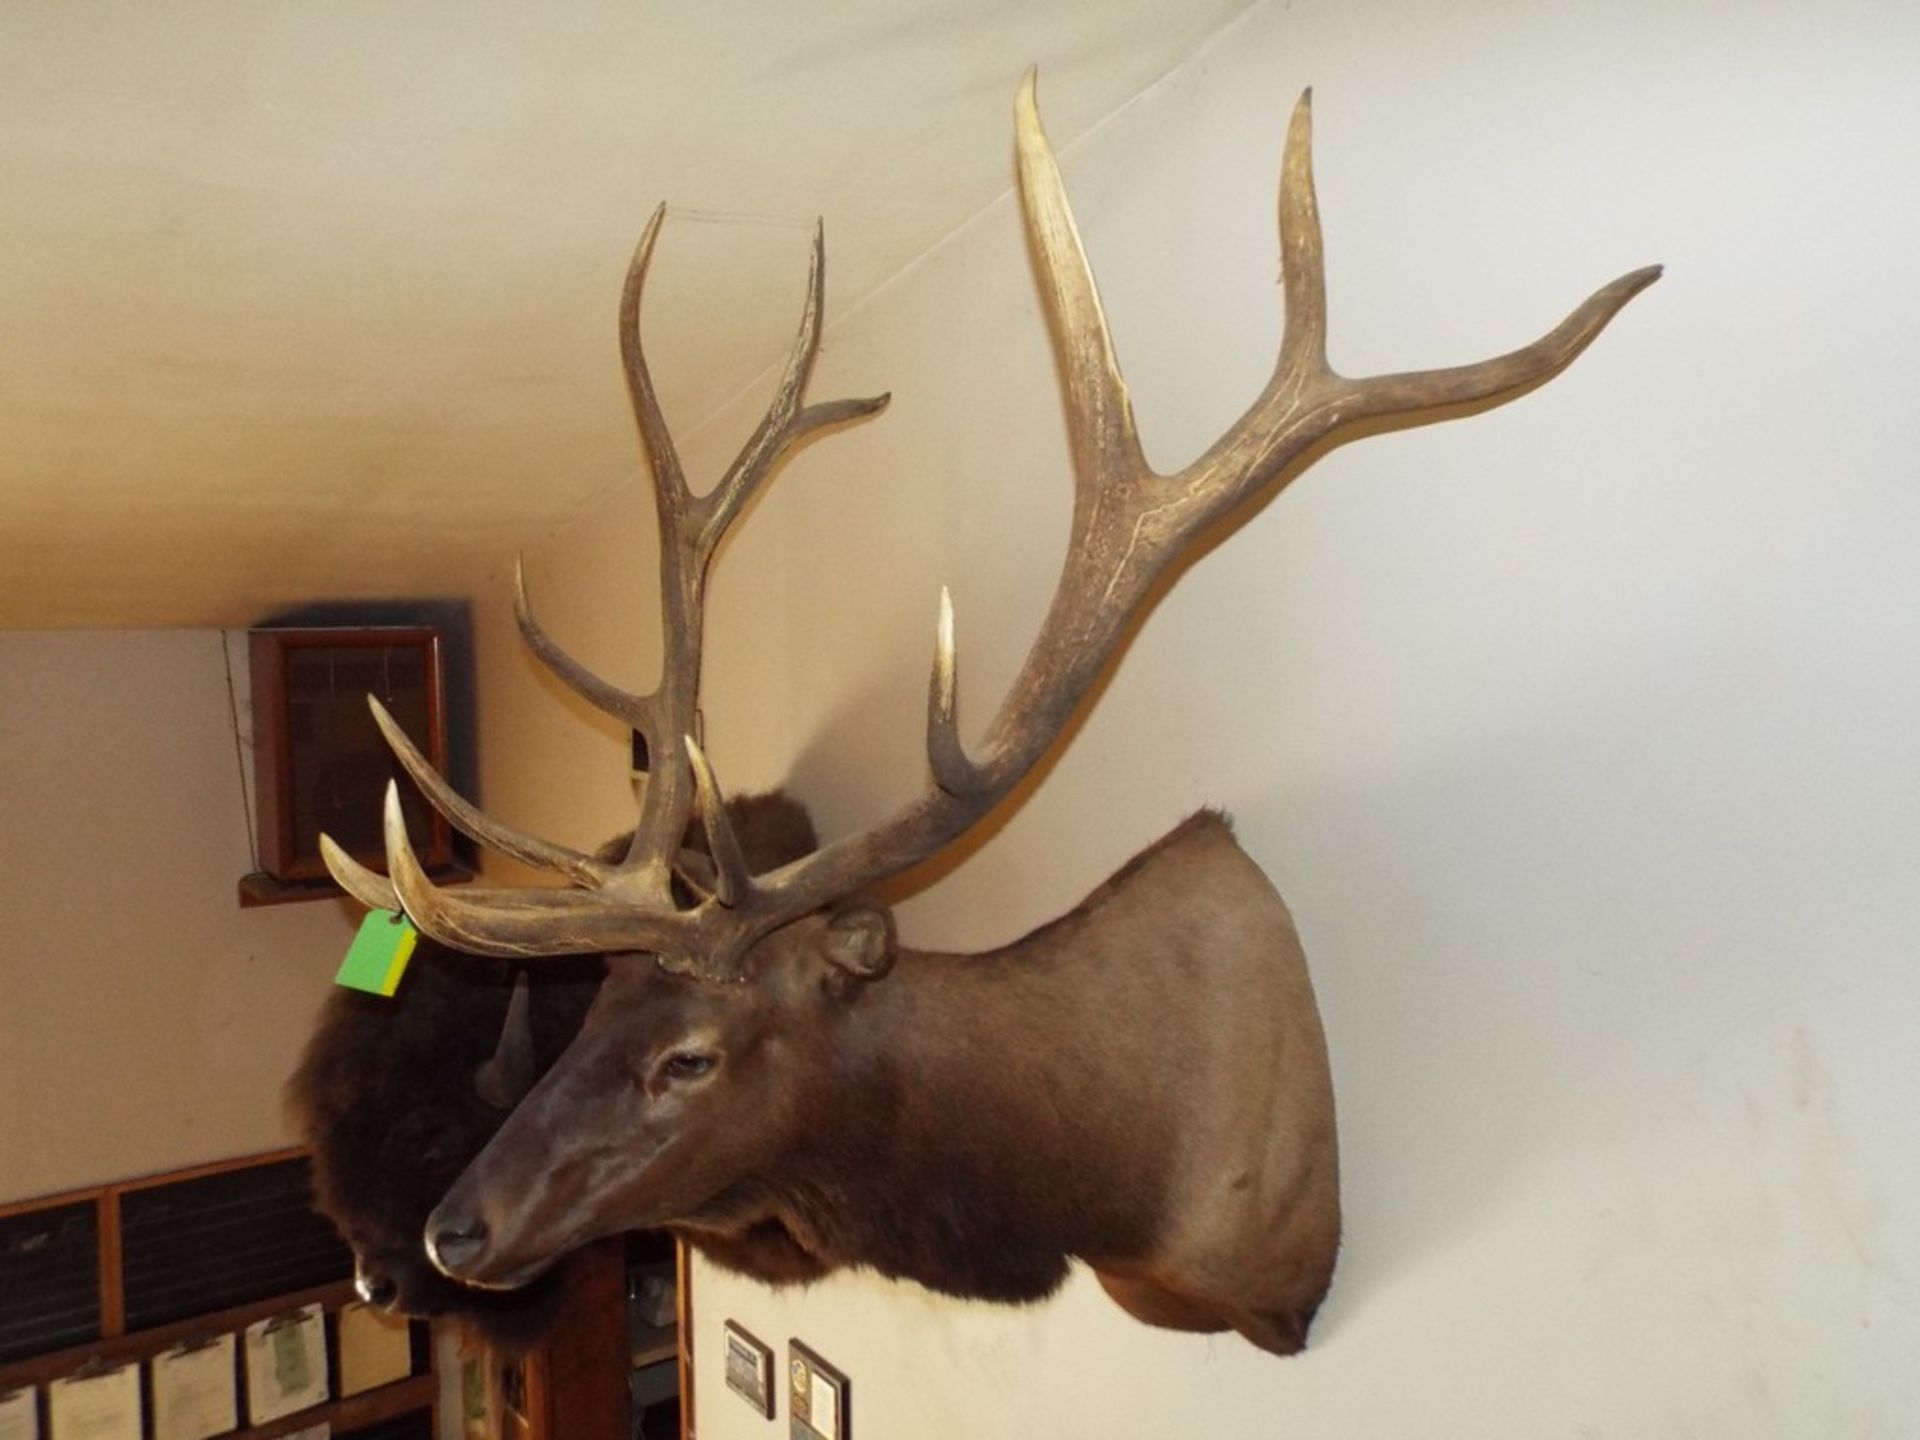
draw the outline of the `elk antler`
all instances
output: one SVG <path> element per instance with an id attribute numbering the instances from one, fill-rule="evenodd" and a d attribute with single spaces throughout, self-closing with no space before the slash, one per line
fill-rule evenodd
<path id="1" fill-rule="evenodd" d="M 1041 631 L 974 756 L 959 741 L 952 605 L 942 592 L 926 739 L 933 785 L 885 821 L 762 877 L 746 873 L 708 762 L 688 734 L 698 657 L 699 586 L 712 546 L 693 543 L 680 514 L 701 503 L 688 497 L 637 359 L 637 280 L 630 279 L 622 315 L 637 410 L 662 495 L 663 595 L 668 598 L 669 660 L 660 691 L 642 701 L 613 690 L 561 657 L 521 610 L 528 642 L 588 699 L 634 724 L 671 763 L 665 779 L 650 783 L 633 851 L 613 869 L 497 827 L 455 797 L 408 744 L 397 742 L 402 761 L 453 823 L 498 847 L 566 874 L 582 889 L 436 891 L 413 858 L 395 794 L 388 792 L 386 829 L 393 886 L 417 924 L 443 942 L 486 954 L 521 956 L 597 950 L 654 950 L 665 966 L 715 980 L 740 979 L 746 950 L 771 930 L 910 867 L 962 834 L 1004 798 L 1058 738 L 1158 577 L 1210 524 L 1275 483 L 1313 447 L 1349 436 L 1359 427 L 1422 425 L 1510 400 L 1562 371 L 1632 297 L 1660 276 L 1658 266 L 1632 272 L 1597 291 L 1547 336 L 1513 353 L 1462 367 L 1358 379 L 1338 376 L 1327 362 L 1322 243 L 1311 173 L 1311 92 L 1296 105 L 1287 136 L 1278 203 L 1286 320 L 1275 372 L 1253 405 L 1196 462 L 1168 476 L 1148 467 L 1091 274 L 1036 107 L 1031 69 L 1016 99 L 1017 168 L 1023 209 L 1062 380 L 1076 486 L 1071 532 L 1060 580 Z M 878 408 L 872 401 L 795 412 L 817 330 L 820 256 L 816 237 L 814 286 L 783 394 L 715 497 L 735 494 L 734 474 L 813 414 L 845 419 Z M 677 911 L 665 891 L 667 859 L 688 816 L 681 790 L 692 781 L 716 862 L 713 895 Z M 351 862 L 329 850 L 336 876 L 356 892 L 380 877 L 346 871 Z M 635 264 L 640 274 L 659 218 L 656 214 Z"/>
<path id="2" fill-rule="evenodd" d="M 414 859 L 391 786 L 387 798 L 386 830 L 390 876 L 385 878 L 361 866 L 327 836 L 320 839 L 323 855 L 336 880 L 366 904 L 405 908 L 421 929 L 448 944 L 488 954 L 555 954 L 607 948 L 596 942 L 572 943 L 572 917 L 588 896 L 641 911 L 674 911 L 670 885 L 697 793 L 692 774 L 706 572 L 728 528 L 787 451 L 818 430 L 878 413 L 888 395 L 803 406 L 802 399 L 818 349 L 824 285 L 824 237 L 815 224 L 808 291 L 796 339 L 774 398 L 759 424 L 718 485 L 702 496 L 691 492 L 655 392 L 641 342 L 639 315 L 646 275 L 665 212 L 664 204 L 654 211 L 636 247 L 624 285 L 619 315 L 622 352 L 632 405 L 655 482 L 664 652 L 660 680 L 648 695 L 629 694 L 594 675 L 552 641 L 532 615 L 522 567 L 516 567 L 516 619 L 530 650 L 578 695 L 644 737 L 649 760 L 640 816 L 625 858 L 616 864 L 521 832 L 487 816 L 451 789 L 374 696 L 368 700 L 388 743 L 423 794 L 464 834 L 523 863 L 564 875 L 577 889 L 510 891 L 496 897 L 470 891 L 464 907 L 434 889 Z M 558 929 L 537 947 L 500 944 L 469 913 L 476 900 L 521 919 L 540 916 Z"/>

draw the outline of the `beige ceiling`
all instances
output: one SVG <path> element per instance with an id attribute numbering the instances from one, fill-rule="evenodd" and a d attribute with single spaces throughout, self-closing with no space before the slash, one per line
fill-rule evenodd
<path id="1" fill-rule="evenodd" d="M 777 359 L 803 291 L 807 221 L 827 218 L 830 321 L 1006 189 L 1010 173 L 1009 104 L 1020 69 L 1037 60 L 1050 130 L 1064 144 L 1174 66 L 1248 0 L 787 0 L 287 3 L 283 0 L 21 0 L 0 10 L 0 628 L 233 625 L 304 600 L 445 593 L 635 474 L 636 454 L 614 347 L 613 307 L 633 239 L 657 200 L 672 204 L 648 298 L 647 341 L 670 417 L 685 429 Z"/>

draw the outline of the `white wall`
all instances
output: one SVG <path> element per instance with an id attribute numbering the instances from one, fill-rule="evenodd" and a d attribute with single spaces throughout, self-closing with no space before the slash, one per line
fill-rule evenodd
<path id="1" fill-rule="evenodd" d="M 1278 144 L 1296 91 L 1315 85 L 1318 171 L 1328 239 L 1334 363 L 1354 374 L 1471 360 L 1533 338 L 1600 282 L 1651 260 L 1671 268 L 1565 376 L 1505 411 L 1338 450 L 1183 581 L 1143 632 L 1082 734 L 1029 805 L 972 861 L 903 911 L 910 942 L 985 947 L 1055 913 L 1195 805 L 1221 802 L 1294 907 L 1311 954 L 1337 1073 L 1349 1231 L 1333 1294 L 1304 1357 L 1280 1362 L 1238 1341 L 1157 1333 L 1124 1319 L 1083 1275 L 1055 1302 L 1023 1312 L 954 1304 L 858 1275 L 782 1296 L 698 1267 L 697 1383 L 704 1440 L 772 1435 L 720 1384 L 720 1321 L 734 1316 L 777 1346 L 798 1335 L 852 1375 L 863 1436 L 1902 1436 L 1920 1430 L 1920 1141 L 1912 1028 L 1920 1007 L 1920 662 L 1920 405 L 1920 12 L 1909 5 L 1564 6 L 1296 1 L 1262 5 L 1065 158 L 1151 455 L 1167 467 L 1194 456 L 1262 384 L 1278 332 L 1272 211 Z M 923 687 L 939 582 L 955 586 L 967 718 L 981 725 L 1038 621 L 1065 532 L 1069 489 L 1055 393 L 1011 204 L 1000 204 L 831 331 L 814 396 L 895 390 L 887 417 L 805 453 L 720 563 L 707 723 L 723 778 L 737 788 L 794 773 L 832 834 L 874 817 L 919 782 Z M 529 679 L 495 583 L 484 620 L 489 795 L 505 813 L 590 839 L 625 815 L 617 740 Z M 530 558 L 552 628 L 616 679 L 647 679 L 647 501 L 626 492 Z M 688 447 L 708 477 L 751 422 L 739 407 Z"/>
<path id="2" fill-rule="evenodd" d="M 252 864 L 220 631 L 10 633 L 0 634 L 0 1202 L 281 1146 L 294 1139 L 280 1112 L 280 1092 L 356 923 L 343 902 L 240 910 L 235 886 Z M 241 645 L 233 678 L 243 705 L 248 679 Z"/>

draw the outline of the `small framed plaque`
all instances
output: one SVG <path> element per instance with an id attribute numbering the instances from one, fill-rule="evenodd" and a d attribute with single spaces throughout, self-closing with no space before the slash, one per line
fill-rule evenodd
<path id="1" fill-rule="evenodd" d="M 850 1384 L 846 1377 L 796 1339 L 789 1339 L 789 1358 L 790 1440 L 850 1440 Z"/>
<path id="2" fill-rule="evenodd" d="M 725 1324 L 725 1375 L 728 1388 L 743 1397 L 762 1418 L 772 1420 L 774 1412 L 773 1352 L 736 1322 L 729 1320 Z"/>

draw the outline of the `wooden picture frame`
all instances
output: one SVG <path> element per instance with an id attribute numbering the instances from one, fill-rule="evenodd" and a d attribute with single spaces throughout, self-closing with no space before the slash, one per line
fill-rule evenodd
<path id="1" fill-rule="evenodd" d="M 776 1381 L 774 1371 L 774 1352 L 737 1322 L 730 1319 L 724 1323 L 725 1377 L 727 1388 L 739 1396 L 764 1419 L 771 1420 L 775 1415 Z"/>
<path id="2" fill-rule="evenodd" d="M 788 1387 L 790 1430 L 794 1440 L 851 1440 L 851 1384 L 845 1375 L 796 1338 L 789 1338 Z"/>
<path id="3" fill-rule="evenodd" d="M 455 862 L 452 826 L 419 793 L 393 756 L 365 701 L 375 693 L 436 770 L 447 768 L 447 722 L 440 632 L 428 627 L 369 626 L 363 627 L 257 629 L 249 632 L 258 841 L 263 872 L 278 882 L 328 882 L 329 876 L 318 848 L 319 833 L 328 833 L 359 862 L 384 873 L 386 864 L 380 817 L 387 780 L 397 778 L 411 838 L 423 866 L 431 872 Z"/>

